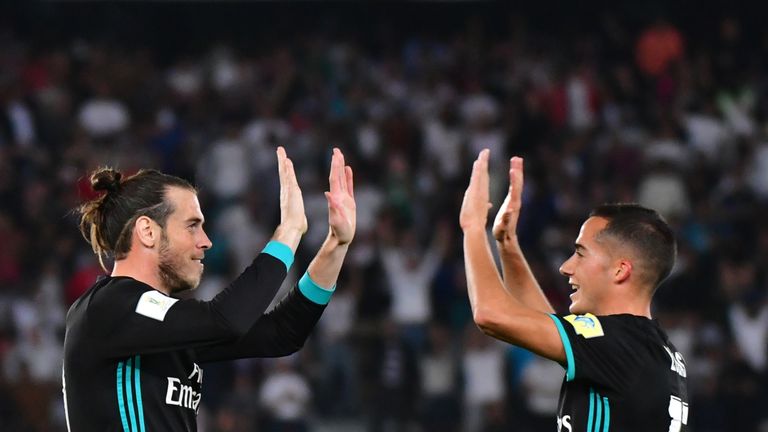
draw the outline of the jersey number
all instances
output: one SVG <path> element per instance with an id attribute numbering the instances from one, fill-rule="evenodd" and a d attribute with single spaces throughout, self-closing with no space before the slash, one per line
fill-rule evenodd
<path id="1" fill-rule="evenodd" d="M 687 425 L 688 413 L 688 404 L 684 402 L 679 398 L 674 396 L 670 396 L 670 400 L 668 412 L 672 420 L 669 428 L 669 432 L 679 432 L 683 425 Z"/>
<path id="2" fill-rule="evenodd" d="M 688 404 L 678 397 L 674 396 L 670 396 L 670 401 L 668 410 L 671 420 L 669 432 L 679 432 L 683 425 L 687 425 L 688 413 L 689 409 Z M 668 347 L 664 346 L 664 348 L 670 357 L 671 363 L 670 369 L 685 379 L 687 372 L 683 358 L 681 354 L 677 352 L 673 353 Z"/>

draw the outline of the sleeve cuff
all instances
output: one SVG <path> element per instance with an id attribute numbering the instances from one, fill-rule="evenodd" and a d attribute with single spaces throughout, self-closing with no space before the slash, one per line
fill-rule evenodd
<path id="1" fill-rule="evenodd" d="M 284 263 L 287 272 L 289 270 L 294 260 L 294 255 L 292 251 L 288 246 L 283 243 L 273 240 L 269 242 L 261 252 L 271 255 Z"/>
<path id="2" fill-rule="evenodd" d="M 305 272 L 298 284 L 299 289 L 305 297 L 314 303 L 321 305 L 325 305 L 329 303 L 332 295 L 335 291 L 337 285 L 334 285 L 330 288 L 324 288 L 319 286 L 312 280 L 307 272 Z"/>
<path id="3" fill-rule="evenodd" d="M 561 322 L 558 317 L 553 314 L 549 314 L 550 317 L 554 322 L 556 326 L 564 348 L 566 355 L 566 381 L 572 381 L 575 376 L 575 365 L 572 348 L 567 334 Z"/>

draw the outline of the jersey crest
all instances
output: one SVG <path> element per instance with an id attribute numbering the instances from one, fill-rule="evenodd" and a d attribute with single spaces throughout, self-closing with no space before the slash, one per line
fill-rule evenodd
<path id="1" fill-rule="evenodd" d="M 568 315 L 563 318 L 570 323 L 574 328 L 577 334 L 582 336 L 587 339 L 591 338 L 604 336 L 603 328 L 597 317 L 592 314 L 588 313 L 584 315 Z"/>
<path id="2" fill-rule="evenodd" d="M 167 296 L 155 290 L 144 292 L 140 298 L 134 312 L 159 321 L 163 321 L 168 311 L 178 300 Z"/>

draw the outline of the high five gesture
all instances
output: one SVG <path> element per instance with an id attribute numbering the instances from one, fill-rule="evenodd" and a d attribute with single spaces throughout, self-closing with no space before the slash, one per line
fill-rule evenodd
<path id="1" fill-rule="evenodd" d="M 329 223 L 330 235 L 336 239 L 339 245 L 345 245 L 351 242 L 354 236 L 356 225 L 356 207 L 354 197 L 353 175 L 351 167 L 345 165 L 345 161 L 342 152 L 338 149 L 334 147 L 329 178 L 329 189 L 331 190 L 324 193 L 328 201 L 329 215 Z"/>
<path id="2" fill-rule="evenodd" d="M 329 191 L 324 192 L 328 201 L 329 217 L 329 234 L 315 258 L 308 267 L 308 273 L 314 283 L 321 287 L 326 288 L 334 286 L 338 277 L 342 264 L 350 243 L 354 237 L 356 226 L 356 206 L 354 196 L 353 174 L 351 168 L 345 165 L 344 154 L 338 149 L 334 148 L 332 157 L 329 178 Z"/>
<path id="3" fill-rule="evenodd" d="M 305 213 L 302 193 L 297 181 L 292 161 L 287 156 L 284 148 L 281 146 L 276 149 L 278 165 L 278 170 L 280 189 L 280 206 L 281 214 L 280 225 L 275 232 L 273 240 L 279 241 L 289 246 L 295 254 L 295 252 L 302 235 L 306 233 L 308 226 L 307 219 Z"/>

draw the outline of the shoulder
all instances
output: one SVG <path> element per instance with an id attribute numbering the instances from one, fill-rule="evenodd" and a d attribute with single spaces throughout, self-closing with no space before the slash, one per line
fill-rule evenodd
<path id="1" fill-rule="evenodd" d="M 626 314 L 614 315 L 596 315 L 589 313 L 578 315 L 575 314 L 558 316 L 563 326 L 574 333 L 587 339 L 602 337 L 607 337 L 624 336 L 639 331 L 643 332 L 652 321 L 645 318 Z"/>
<path id="2" fill-rule="evenodd" d="M 164 296 L 150 286 L 129 277 L 115 277 L 109 279 L 106 283 L 94 288 L 88 305 L 88 309 L 92 314 L 96 314 L 108 320 L 111 317 L 118 318 L 129 312 L 134 312 L 143 298 L 151 297 L 153 293 Z"/>
<path id="3" fill-rule="evenodd" d="M 150 286 L 129 277 L 110 277 L 108 281 L 97 288 L 93 295 L 93 301 L 108 301 L 111 299 L 117 299 L 138 298 L 144 292 L 153 289 Z"/>
<path id="4" fill-rule="evenodd" d="M 76 328 L 85 329 L 89 334 L 96 336 L 105 334 L 125 320 L 128 315 L 134 312 L 143 293 L 154 289 L 147 285 L 128 277 L 106 277 L 99 280 L 71 306 L 67 314 L 67 327 L 69 332 Z"/>
<path id="5" fill-rule="evenodd" d="M 599 317 L 587 312 L 586 314 L 580 315 L 573 314 L 558 317 L 562 320 L 564 326 L 569 327 L 575 333 L 587 339 L 605 336 L 604 322 L 606 317 Z"/>

